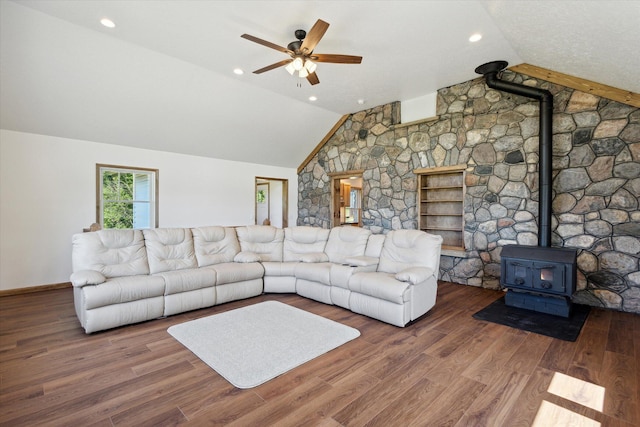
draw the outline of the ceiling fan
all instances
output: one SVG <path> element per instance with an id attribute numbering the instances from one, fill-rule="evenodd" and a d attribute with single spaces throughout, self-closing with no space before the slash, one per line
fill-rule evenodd
<path id="1" fill-rule="evenodd" d="M 334 54 L 321 54 L 312 52 L 327 30 L 330 25 L 326 22 L 318 19 L 309 32 L 302 30 L 296 30 L 295 33 L 296 40 L 288 44 L 286 48 L 253 36 L 244 33 L 241 37 L 262 45 L 279 51 L 287 54 L 291 57 L 252 72 L 258 74 L 280 67 L 285 66 L 288 72 L 293 75 L 297 72 L 300 78 L 306 78 L 311 85 L 319 84 L 319 80 L 315 70 L 317 66 L 316 62 L 336 63 L 345 64 L 358 64 L 362 62 L 362 57 L 358 56 Z"/>

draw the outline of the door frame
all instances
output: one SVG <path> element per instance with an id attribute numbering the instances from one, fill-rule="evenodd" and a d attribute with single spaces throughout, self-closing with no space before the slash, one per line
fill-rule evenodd
<path id="1" fill-rule="evenodd" d="M 256 176 L 255 179 L 254 202 L 254 223 L 258 222 L 257 221 L 257 193 L 259 184 L 265 184 L 265 182 L 259 182 L 262 181 L 276 181 L 282 183 L 282 228 L 288 227 L 288 179 L 268 177 Z M 271 191 L 269 191 L 269 197 L 272 197 Z M 271 190 L 271 186 L 269 184 L 269 190 Z M 270 205 L 269 210 L 271 215 Z"/>
<path id="2" fill-rule="evenodd" d="M 339 197 L 340 181 L 343 179 L 348 179 L 356 177 L 363 178 L 364 169 L 360 170 L 354 170 L 339 172 L 334 172 L 327 174 L 331 179 L 331 188 L 330 211 L 330 228 L 340 226 L 339 219 Z M 364 194 L 362 194 L 361 200 L 360 221 L 358 226 L 362 228 L 362 218 L 364 199 Z M 336 190 L 336 184 L 338 189 Z"/>

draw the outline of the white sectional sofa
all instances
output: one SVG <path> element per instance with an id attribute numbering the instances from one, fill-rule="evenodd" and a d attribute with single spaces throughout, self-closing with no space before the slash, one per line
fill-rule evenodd
<path id="1" fill-rule="evenodd" d="M 74 235 L 72 252 L 73 272 L 71 278 L 77 315 L 86 333 L 94 332 L 260 295 L 264 292 L 293 293 L 328 304 L 333 304 L 402 327 L 429 311 L 435 304 L 442 238 L 416 230 L 394 230 L 385 235 L 374 235 L 368 230 L 352 226 L 337 227 L 330 230 L 304 226 L 281 229 L 258 225 L 238 227 L 165 228 L 138 230 L 104 230 Z"/>

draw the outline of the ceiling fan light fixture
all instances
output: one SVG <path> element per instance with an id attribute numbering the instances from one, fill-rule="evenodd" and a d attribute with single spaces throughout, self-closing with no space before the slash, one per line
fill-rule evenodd
<path id="1" fill-rule="evenodd" d="M 310 60 L 306 60 L 304 64 L 304 68 L 309 72 L 307 73 L 314 73 L 318 65 Z"/>
<path id="2" fill-rule="evenodd" d="M 295 71 L 296 71 L 294 67 L 293 62 L 290 62 L 285 68 L 289 74 L 293 75 Z"/>
<path id="3" fill-rule="evenodd" d="M 296 57 L 293 61 L 292 63 L 294 70 L 299 71 L 302 69 L 303 69 L 304 63 L 303 59 L 300 57 Z"/>
<path id="4" fill-rule="evenodd" d="M 299 71 L 299 77 L 302 78 L 306 78 L 309 74 L 309 73 L 306 68 L 301 68 Z"/>

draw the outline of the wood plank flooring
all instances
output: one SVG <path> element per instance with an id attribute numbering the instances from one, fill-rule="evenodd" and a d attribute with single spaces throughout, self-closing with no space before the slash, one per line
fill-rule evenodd
<path id="1" fill-rule="evenodd" d="M 89 335 L 84 334 L 75 315 L 71 289 L 61 289 L 0 298 L 0 426 L 146 426 L 199 425 L 270 426 L 514 426 L 593 425 L 627 427 L 640 425 L 640 315 L 593 308 L 577 342 L 566 342 L 473 319 L 471 315 L 501 296 L 500 292 L 440 282 L 436 307 L 431 312 L 406 328 L 399 328 L 335 307 L 288 294 L 272 294 Z M 242 390 L 234 388 L 167 333 L 168 326 L 266 300 L 277 300 L 360 329 L 362 336 L 275 379 L 253 389 Z M 555 374 L 554 389 L 565 390 L 554 394 L 548 391 Z M 594 396 L 604 387 L 604 399 Z"/>

